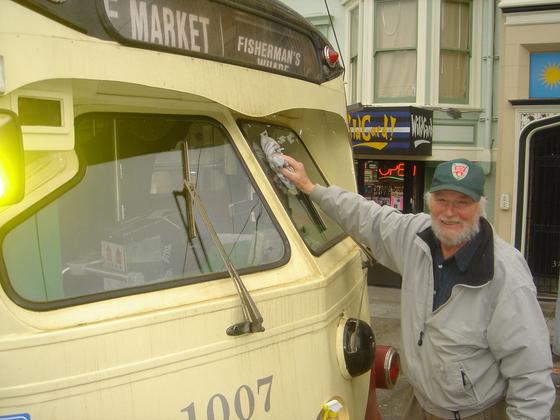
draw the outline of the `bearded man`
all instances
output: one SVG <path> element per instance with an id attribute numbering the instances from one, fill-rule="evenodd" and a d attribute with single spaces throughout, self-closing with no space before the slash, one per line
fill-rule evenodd
<path id="1" fill-rule="evenodd" d="M 327 188 L 313 183 L 306 175 L 303 164 L 286 155 L 287 168 L 279 170 L 358 241 L 367 245 L 379 262 L 402 275 L 401 306 L 401 358 L 404 373 L 413 387 L 402 419 L 549 419 L 555 396 L 555 389 L 551 379 L 552 360 L 547 327 L 536 297 L 536 291 L 529 268 L 520 252 L 499 237 L 484 216 L 484 174 L 480 167 L 465 159 L 458 159 L 442 163 L 436 169 L 426 201 L 430 214 L 403 214 L 388 206 L 381 206 L 358 195 L 333 186 Z"/>

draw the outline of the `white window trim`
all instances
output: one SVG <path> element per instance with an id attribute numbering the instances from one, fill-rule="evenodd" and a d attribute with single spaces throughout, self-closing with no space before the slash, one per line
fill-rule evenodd
<path id="1" fill-rule="evenodd" d="M 473 0 L 472 5 L 473 9 L 472 14 L 472 38 L 471 53 L 469 75 L 469 96 L 467 104 L 459 103 L 439 103 L 439 64 L 440 38 L 441 0 L 435 0 L 433 4 L 432 13 L 432 22 L 437 22 L 437 27 L 434 26 L 432 35 L 434 40 L 433 46 L 431 67 L 432 71 L 431 99 L 430 101 L 433 106 L 442 107 L 452 107 L 462 109 L 480 109 L 481 103 L 481 91 L 482 77 L 481 73 L 483 30 L 486 30 L 483 26 L 483 4 L 482 0 Z"/>
<path id="2" fill-rule="evenodd" d="M 330 17 L 327 13 L 319 13 L 321 14 L 315 13 L 317 14 L 304 15 L 305 19 L 309 22 L 316 28 L 322 32 L 321 27 L 328 27 L 326 32 L 328 33 L 324 34 L 332 45 L 336 47 L 336 41 L 334 37 L 333 30 L 331 26 L 331 19 L 334 19 L 334 17 L 331 13 Z"/>
<path id="3" fill-rule="evenodd" d="M 418 16 L 417 47 L 416 102 L 383 102 L 383 107 L 408 105 L 442 107 L 452 107 L 464 110 L 480 110 L 481 105 L 482 67 L 482 50 L 484 22 L 483 14 L 484 0 L 473 0 L 472 25 L 473 29 L 469 75 L 469 99 L 467 104 L 439 103 L 439 76 L 440 20 L 441 0 L 434 0 L 430 7 L 427 1 L 417 0 Z M 358 73 L 356 102 L 361 102 L 369 105 L 374 104 L 374 91 L 375 65 L 373 60 L 374 40 L 374 12 L 375 0 L 340 0 L 345 9 L 345 24 L 344 59 L 348 66 L 345 76 L 347 98 L 350 104 L 351 91 L 350 80 L 350 11 L 355 7 L 360 7 L 360 20 L 358 50 Z M 433 28 L 426 28 L 426 23 L 431 12 Z M 432 40 L 431 49 L 432 53 L 428 56 L 430 36 Z"/>
<path id="4" fill-rule="evenodd" d="M 386 107 L 392 106 L 415 105 L 419 106 L 427 104 L 428 98 L 426 92 L 427 56 L 427 44 L 428 34 L 425 23 L 427 22 L 428 10 L 428 6 L 427 1 L 417 0 L 417 8 L 418 12 L 417 29 L 416 63 L 417 67 L 416 80 L 416 98 L 415 102 L 383 102 L 381 106 Z M 372 35 L 368 37 L 365 52 L 369 61 L 365 68 L 367 90 L 365 93 L 368 103 L 373 104 L 374 100 L 374 88 L 375 66 L 373 56 L 375 31 L 374 22 L 374 7 L 375 0 L 366 0 L 368 13 L 364 33 L 369 33 Z"/>
<path id="5" fill-rule="evenodd" d="M 416 92 L 416 105 L 426 105 L 428 98 L 426 93 L 427 81 L 427 75 L 430 69 L 428 69 L 428 29 L 426 23 L 428 20 L 428 5 L 426 1 L 418 0 L 417 43 L 417 69 Z"/>
<path id="6" fill-rule="evenodd" d="M 346 94 L 348 105 L 362 101 L 362 89 L 364 77 L 363 65 L 364 53 L 363 45 L 364 35 L 364 4 L 363 0 L 356 0 L 352 1 L 344 1 L 343 5 L 345 8 L 345 39 L 344 44 L 346 69 L 345 74 L 345 80 Z M 359 25 L 358 30 L 358 51 L 357 70 L 356 91 L 356 98 L 353 102 L 351 97 L 352 91 L 351 81 L 350 78 L 351 74 L 350 67 L 351 49 L 350 45 L 351 41 L 351 30 L 350 26 L 351 16 L 350 18 L 351 12 L 358 6 Z"/>
<path id="7" fill-rule="evenodd" d="M 374 70 L 373 56 L 374 44 L 374 35 L 370 36 L 362 36 L 363 48 L 363 55 L 366 59 L 365 64 L 363 67 L 363 75 L 362 79 L 364 88 L 362 94 L 363 102 L 367 104 L 373 104 L 374 97 L 373 92 Z M 363 23 L 364 21 L 363 30 L 363 34 L 373 34 L 374 10 L 374 0 L 365 0 L 364 6 Z"/>

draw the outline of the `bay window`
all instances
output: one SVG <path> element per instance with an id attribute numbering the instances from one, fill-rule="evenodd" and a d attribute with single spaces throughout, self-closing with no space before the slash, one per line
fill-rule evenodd
<path id="1" fill-rule="evenodd" d="M 418 17 L 417 0 L 381 0 L 374 3 L 374 61 L 375 65 L 374 78 L 374 98 L 376 102 L 416 102 L 417 47 Z"/>
<path id="2" fill-rule="evenodd" d="M 469 82 L 472 40 L 471 42 L 472 1 L 468 0 L 441 0 L 440 37 L 439 91 L 439 103 L 468 103 L 469 97 Z"/>
<path id="3" fill-rule="evenodd" d="M 349 95 L 350 103 L 356 103 L 358 100 L 358 82 L 360 73 L 359 68 L 359 48 L 360 26 L 360 9 L 358 4 L 349 13 L 350 52 L 349 75 Z"/>

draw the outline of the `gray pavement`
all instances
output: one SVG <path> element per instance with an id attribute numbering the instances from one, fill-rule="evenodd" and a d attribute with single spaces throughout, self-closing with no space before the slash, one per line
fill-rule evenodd
<path id="1" fill-rule="evenodd" d="M 393 346 L 400 350 L 400 289 L 368 286 L 371 322 L 375 335 L 376 343 Z M 377 390 L 379 408 L 384 420 L 403 420 L 400 415 L 403 404 L 403 398 L 408 385 L 405 375 L 401 372 L 395 388 L 388 390 Z M 560 357 L 553 355 L 554 365 L 553 380 L 557 387 L 557 398 L 551 414 L 551 420 L 560 420 Z M 551 334 L 551 343 L 554 329 L 554 313 L 555 303 L 541 305 Z"/>

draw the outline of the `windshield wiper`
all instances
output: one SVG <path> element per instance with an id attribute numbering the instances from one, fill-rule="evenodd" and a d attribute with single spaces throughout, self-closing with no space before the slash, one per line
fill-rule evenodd
<path id="1" fill-rule="evenodd" d="M 241 306 L 245 320 L 235 324 L 227 328 L 226 333 L 231 336 L 236 336 L 248 333 L 262 332 L 266 329 L 262 326 L 263 319 L 256 305 L 241 279 L 236 269 L 230 259 L 219 237 L 193 184 L 190 179 L 190 174 L 188 154 L 188 143 L 185 141 L 180 143 L 183 154 L 183 163 L 184 167 L 183 178 L 184 188 L 188 194 L 184 194 L 187 202 L 187 216 L 188 222 L 194 226 L 194 221 L 193 204 L 200 213 L 202 220 L 224 263 L 228 272 L 234 283 L 241 301 Z M 194 233 L 194 230 L 188 234 Z"/>
<path id="2" fill-rule="evenodd" d="M 315 224 L 319 232 L 323 232 L 327 230 L 326 224 L 318 211 L 308 195 L 299 191 L 296 197 L 300 202 L 310 218 Z"/>

